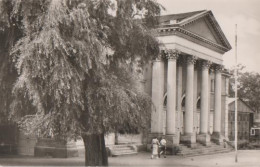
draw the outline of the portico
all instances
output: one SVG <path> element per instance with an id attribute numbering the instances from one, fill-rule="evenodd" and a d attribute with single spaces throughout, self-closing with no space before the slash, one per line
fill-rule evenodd
<path id="1" fill-rule="evenodd" d="M 211 11 L 202 11 L 164 16 L 159 17 L 160 26 L 158 28 L 158 39 L 161 45 L 161 51 L 157 58 L 152 63 L 150 67 L 151 78 L 147 72 L 146 80 L 151 82 L 151 93 L 153 104 L 151 119 L 151 136 L 157 135 L 158 136 L 165 134 L 168 141 L 170 141 L 173 145 L 177 145 L 181 142 L 193 147 L 199 142 L 205 145 L 209 145 L 211 140 L 219 144 L 222 142 L 226 126 L 222 126 L 225 122 L 224 116 L 226 111 L 224 102 L 227 95 L 225 89 L 226 75 L 222 75 L 224 69 L 222 56 L 225 52 L 229 51 L 231 47 L 215 19 Z M 149 87 L 149 84 L 144 85 Z"/>

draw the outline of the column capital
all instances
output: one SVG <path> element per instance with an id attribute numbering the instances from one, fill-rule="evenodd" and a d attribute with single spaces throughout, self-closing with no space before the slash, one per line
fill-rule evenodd
<path id="1" fill-rule="evenodd" d="M 180 51 L 174 49 L 170 49 L 168 50 L 167 51 L 166 58 L 169 60 L 167 61 L 172 60 L 177 60 L 179 56 L 180 52 Z"/>
<path id="2" fill-rule="evenodd" d="M 211 65 L 209 69 L 209 73 L 211 73 L 211 74 L 215 72 L 213 71 L 215 71 L 213 67 L 212 66 L 214 65 Z"/>
<path id="3" fill-rule="evenodd" d="M 202 59 L 201 65 L 202 69 L 207 69 L 207 70 L 211 67 L 212 63 L 211 61 L 203 60 Z"/>
<path id="4" fill-rule="evenodd" d="M 215 72 L 222 72 L 224 70 L 224 66 L 222 65 L 216 64 L 214 67 Z"/>
<path id="5" fill-rule="evenodd" d="M 156 56 L 153 58 L 153 62 L 158 62 L 163 61 L 164 57 L 165 59 L 166 51 L 164 50 L 160 50 L 160 53 Z"/>
<path id="6" fill-rule="evenodd" d="M 188 56 L 187 59 L 186 59 L 188 64 L 195 64 L 197 60 L 197 57 L 195 56 Z"/>
<path id="7" fill-rule="evenodd" d="M 181 56 L 179 56 L 177 60 L 177 66 L 182 66 L 185 62 L 184 58 Z"/>

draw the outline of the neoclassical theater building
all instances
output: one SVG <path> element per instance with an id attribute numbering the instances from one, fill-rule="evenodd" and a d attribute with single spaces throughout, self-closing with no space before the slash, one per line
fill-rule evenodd
<path id="1" fill-rule="evenodd" d="M 223 54 L 232 49 L 225 36 L 211 11 L 204 10 L 193 12 L 161 16 L 159 18 L 159 25 L 157 29 L 161 52 L 153 61 L 146 66 L 144 74 L 144 83 L 145 91 L 151 95 L 153 103 L 151 118 L 151 132 L 148 138 L 165 135 L 167 140 L 174 145 L 181 143 L 185 143 L 190 146 L 195 146 L 197 142 L 208 145 L 213 141 L 219 144 L 228 136 L 228 108 L 227 104 L 229 73 L 223 67 Z"/>

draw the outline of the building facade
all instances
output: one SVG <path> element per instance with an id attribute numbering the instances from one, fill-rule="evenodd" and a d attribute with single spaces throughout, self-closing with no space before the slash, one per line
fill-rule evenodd
<path id="1" fill-rule="evenodd" d="M 193 147 L 198 142 L 208 145 L 212 140 L 218 143 L 222 142 L 224 137 L 228 138 L 228 111 L 227 102 L 229 75 L 223 68 L 223 54 L 231 49 L 230 45 L 211 11 L 204 10 L 194 12 L 163 16 L 158 17 L 159 23 L 157 30 L 161 52 L 154 60 L 147 65 L 144 74 L 144 83 L 145 91 L 151 95 L 153 103 L 151 118 L 151 132 L 148 140 L 155 136 L 166 135 L 168 142 L 177 145 L 181 142 Z"/>
<path id="2" fill-rule="evenodd" d="M 260 140 L 260 114 L 259 112 L 255 112 L 254 115 L 253 121 L 253 125 L 250 130 L 250 141 L 255 142 L 257 142 L 259 146 Z"/>

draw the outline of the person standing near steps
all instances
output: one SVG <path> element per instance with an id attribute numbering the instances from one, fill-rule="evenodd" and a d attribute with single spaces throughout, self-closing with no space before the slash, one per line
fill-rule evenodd
<path id="1" fill-rule="evenodd" d="M 162 155 L 163 153 L 165 159 L 166 157 L 166 141 L 164 137 L 164 135 L 160 141 L 160 149 L 159 158 L 161 154 Z"/>
<path id="2" fill-rule="evenodd" d="M 152 152 L 151 159 L 155 158 L 154 157 L 158 158 L 159 157 L 158 154 L 159 146 L 160 144 L 157 138 L 158 137 L 156 137 L 152 139 L 152 144 L 151 142 L 152 146 Z"/>

